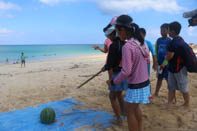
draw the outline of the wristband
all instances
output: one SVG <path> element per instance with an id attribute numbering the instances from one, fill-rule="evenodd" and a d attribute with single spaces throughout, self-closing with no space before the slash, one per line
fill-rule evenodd
<path id="1" fill-rule="evenodd" d="M 166 66 L 168 63 L 169 62 L 165 59 L 162 64 Z"/>

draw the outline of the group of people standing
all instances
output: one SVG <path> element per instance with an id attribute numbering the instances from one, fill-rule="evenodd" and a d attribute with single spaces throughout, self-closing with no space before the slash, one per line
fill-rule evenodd
<path id="1" fill-rule="evenodd" d="M 167 80 L 168 86 L 168 106 L 170 107 L 175 97 L 175 91 L 180 90 L 183 95 L 185 102 L 182 107 L 189 107 L 189 90 L 187 74 L 187 70 L 180 54 L 180 49 L 182 48 L 181 41 L 184 41 L 179 35 L 181 30 L 181 26 L 179 22 L 173 22 L 169 24 L 162 24 L 160 28 L 161 30 L 161 37 L 156 40 L 155 49 L 154 49 L 152 43 L 146 40 L 145 41 L 146 31 L 144 28 L 140 28 L 133 20 L 130 16 L 126 15 L 122 15 L 118 17 L 114 17 L 110 23 L 103 30 L 107 38 L 104 49 L 97 46 L 93 46 L 93 48 L 98 49 L 104 53 L 108 52 L 106 63 L 102 69 L 104 71 L 108 71 L 109 76 L 109 80 L 106 80 L 110 91 L 109 96 L 113 110 L 117 118 L 117 123 L 122 126 L 122 115 L 127 116 L 127 119 L 129 131 L 143 131 L 142 116 L 142 112 L 140 108 L 139 104 L 148 104 L 152 97 L 150 85 L 150 60 L 149 51 L 151 51 L 153 59 L 153 69 L 158 71 L 156 88 L 153 96 L 158 96 L 160 87 L 161 87 L 163 78 Z M 125 90 L 126 92 L 124 99 L 122 93 L 122 92 Z"/>

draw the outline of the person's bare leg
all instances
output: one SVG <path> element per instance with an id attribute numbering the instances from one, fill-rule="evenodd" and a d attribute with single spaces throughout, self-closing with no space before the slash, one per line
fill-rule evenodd
<path id="1" fill-rule="evenodd" d="M 183 93 L 184 103 L 182 106 L 185 108 L 188 108 L 189 106 L 190 101 L 189 92 L 185 93 Z"/>
<path id="2" fill-rule="evenodd" d="M 174 105 L 176 102 L 176 94 L 174 92 L 174 97 L 172 102 L 173 102 Z M 166 80 L 167 85 L 168 84 L 168 80 Z"/>
<path id="3" fill-rule="evenodd" d="M 139 125 L 138 127 L 138 121 L 136 117 L 136 111 L 138 104 L 132 103 L 126 103 L 126 107 L 128 112 L 127 113 L 127 119 L 129 131 L 139 131 L 138 129 Z"/>
<path id="4" fill-rule="evenodd" d="M 117 96 L 116 92 L 112 91 L 110 91 L 110 96 L 109 94 L 111 104 L 112 106 L 112 108 L 117 118 L 117 122 L 119 126 L 120 125 L 121 127 L 122 123 L 121 112 L 120 107 L 117 101 Z"/>
<path id="5" fill-rule="evenodd" d="M 160 89 L 162 84 L 162 80 L 157 80 L 157 82 L 155 92 L 153 96 L 158 96 L 159 92 Z"/>
<path id="6" fill-rule="evenodd" d="M 175 94 L 177 92 L 174 90 L 168 90 L 168 104 L 167 108 L 170 108 L 172 106 L 174 98 L 175 98 Z"/>
<path id="7" fill-rule="evenodd" d="M 121 110 L 121 114 L 124 115 L 125 115 L 125 107 L 124 109 L 125 103 L 122 95 L 122 91 L 118 91 L 117 94 L 119 105 Z"/>
<path id="8" fill-rule="evenodd" d="M 142 112 L 139 105 L 138 106 L 136 110 L 136 117 L 138 121 L 138 127 L 139 131 L 145 131 L 143 130 L 142 117 Z"/>

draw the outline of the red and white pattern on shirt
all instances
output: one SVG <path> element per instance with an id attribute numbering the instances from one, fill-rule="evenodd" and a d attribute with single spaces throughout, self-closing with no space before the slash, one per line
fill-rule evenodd
<path id="1" fill-rule="evenodd" d="M 129 84 L 137 84 L 145 81 L 149 79 L 148 75 L 147 66 L 147 62 L 146 58 L 150 56 L 143 56 L 142 51 L 141 53 L 139 46 L 134 42 L 136 42 L 140 43 L 136 40 L 130 40 L 123 46 L 122 51 L 122 69 L 119 75 L 114 79 L 114 83 L 117 84 L 121 83 L 123 80 L 127 79 Z"/>

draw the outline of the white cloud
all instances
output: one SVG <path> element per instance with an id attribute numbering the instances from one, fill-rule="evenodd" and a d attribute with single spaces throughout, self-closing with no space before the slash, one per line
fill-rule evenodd
<path id="1" fill-rule="evenodd" d="M 96 0 L 96 1 L 98 5 L 101 10 L 107 13 L 117 13 L 121 14 L 122 13 L 127 13 L 139 11 L 145 11 L 150 9 L 161 12 L 174 13 L 176 13 L 180 12 L 183 8 L 184 7 L 179 6 L 177 2 L 177 0 Z"/>
<path id="2" fill-rule="evenodd" d="M 0 10 L 11 10 L 9 9 L 19 10 L 22 8 L 17 5 L 10 2 L 7 2 L 7 3 L 2 0 L 0 0 Z"/>
<path id="3" fill-rule="evenodd" d="M 40 2 L 45 4 L 52 5 L 56 4 L 60 2 L 60 0 L 40 0 Z"/>
<path id="4" fill-rule="evenodd" d="M 0 14 L 0 18 L 14 18 L 15 16 L 11 14 L 6 14 L 8 13 L 1 12 Z"/>
<path id="5" fill-rule="evenodd" d="M 194 27 L 190 26 L 187 30 L 187 34 L 192 37 L 195 36 L 197 36 L 197 33 Z"/>
<path id="6" fill-rule="evenodd" d="M 160 37 L 161 37 L 160 32 L 160 28 L 158 28 L 150 27 L 146 29 L 147 33 L 146 34 L 146 39 L 151 41 L 153 45 L 154 43 L 155 45 L 156 40 Z"/>
<path id="7" fill-rule="evenodd" d="M 160 28 L 148 28 L 147 31 L 147 35 L 153 36 L 156 37 L 160 37 Z"/>
<path id="8" fill-rule="evenodd" d="M 57 3 L 64 2 L 71 2 L 80 1 L 78 0 L 40 0 L 40 2 L 45 4 L 52 5 L 59 4 Z"/>
<path id="9" fill-rule="evenodd" d="M 112 14 L 116 14 L 129 13 L 139 11 L 145 11 L 150 9 L 161 12 L 173 13 L 177 13 L 184 9 L 184 8 L 178 5 L 178 0 L 41 0 L 39 1 L 45 4 L 52 5 L 57 4 L 61 2 L 69 2 L 84 1 L 95 2 L 98 6 L 99 9 L 105 13 Z"/>
<path id="10" fill-rule="evenodd" d="M 0 28 L 0 34 L 5 34 L 12 33 L 14 31 L 4 28 Z"/>

